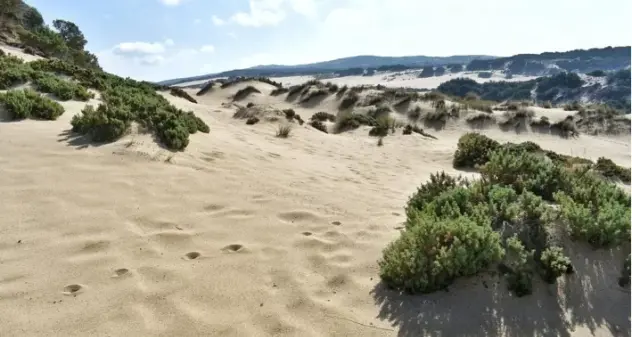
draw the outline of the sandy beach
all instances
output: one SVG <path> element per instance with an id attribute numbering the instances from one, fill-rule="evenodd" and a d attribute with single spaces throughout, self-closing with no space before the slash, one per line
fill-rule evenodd
<path id="1" fill-rule="evenodd" d="M 403 206 L 419 185 L 437 171 L 474 176 L 451 168 L 458 137 L 471 130 L 460 120 L 440 131 L 430 131 L 437 139 L 389 134 L 380 148 L 365 126 L 346 134 L 325 134 L 305 125 L 293 127 L 290 138 L 275 138 L 278 122 L 263 122 L 250 126 L 232 117 L 237 107 L 226 103 L 240 85 L 196 97 L 198 104 L 163 93 L 176 107 L 193 111 L 212 128 L 209 134 L 196 133 L 185 152 L 171 152 L 156 144 L 150 135 L 134 132 L 111 144 L 90 144 L 71 134 L 69 120 L 90 102 L 61 102 L 66 111 L 57 121 L 0 122 L 0 305 L 0 336 L 517 336 L 629 336 L 630 292 L 616 284 L 624 249 L 595 251 L 578 242 L 567 247 L 576 272 L 557 285 L 536 284 L 533 295 L 521 298 L 511 296 L 500 276 L 479 276 L 461 280 L 448 290 L 416 297 L 387 290 L 379 281 L 377 261 L 386 245 L 398 236 L 405 217 Z M 489 128 L 484 134 L 503 142 L 531 141 L 554 152 L 594 159 L 604 156 L 628 168 L 631 160 L 630 136 L 611 137 L 582 135 L 573 139 L 529 132 L 518 134 Z M 241 101 L 282 109 L 291 107 L 306 120 L 315 112 L 332 110 L 328 100 L 307 109 L 270 95 L 271 85 L 256 83 L 261 92 Z M 550 110 L 560 118 L 569 112 Z"/>

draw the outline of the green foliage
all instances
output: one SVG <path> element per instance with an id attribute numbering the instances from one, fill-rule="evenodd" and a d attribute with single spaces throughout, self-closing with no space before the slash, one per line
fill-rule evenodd
<path id="1" fill-rule="evenodd" d="M 256 124 L 261 120 L 257 117 L 255 116 L 251 116 L 253 117 L 249 117 L 246 121 L 247 126 L 248 125 L 252 125 Z"/>
<path id="2" fill-rule="evenodd" d="M 197 101 L 181 88 L 171 88 L 170 90 L 170 94 L 174 96 L 182 98 L 187 100 L 192 103 L 196 103 L 197 105 Z"/>
<path id="3" fill-rule="evenodd" d="M 603 157 L 599 157 L 597 161 L 593 168 L 604 176 L 608 178 L 614 179 L 618 179 L 625 183 L 631 183 L 631 172 L 630 170 L 615 164 L 612 160 Z"/>
<path id="4" fill-rule="evenodd" d="M 336 118 L 336 116 L 332 114 L 325 112 L 318 112 L 313 115 L 312 114 L 311 120 L 323 122 L 327 121 L 334 122 Z"/>
<path id="5" fill-rule="evenodd" d="M 358 94 L 352 91 L 349 91 L 345 96 L 340 103 L 339 108 L 341 110 L 345 110 L 350 108 L 355 105 L 355 104 L 359 99 L 359 98 Z"/>
<path id="6" fill-rule="evenodd" d="M 37 73 L 34 77 L 33 83 L 38 91 L 46 93 L 51 93 L 59 99 L 65 101 L 73 99 L 82 101 L 86 101 L 94 97 L 86 88 L 81 85 L 68 80 L 62 79 L 49 73 Z"/>
<path id="7" fill-rule="evenodd" d="M 80 115 L 73 116 L 71 123 L 73 132 L 89 135 L 95 142 L 104 142 L 116 140 L 125 134 L 129 129 L 132 119 L 132 113 L 124 106 L 113 106 L 104 104 L 100 104 L 95 111 L 93 105 L 88 105 L 82 110 Z"/>
<path id="8" fill-rule="evenodd" d="M 394 129 L 394 120 L 391 118 L 387 116 L 383 116 L 376 119 L 376 124 L 369 132 L 369 136 L 382 137 L 384 137 L 388 135 L 389 129 Z"/>
<path id="9" fill-rule="evenodd" d="M 233 99 L 235 101 L 241 100 L 253 93 L 261 93 L 258 89 L 253 86 L 248 86 L 244 88 L 239 90 L 234 94 Z"/>
<path id="10" fill-rule="evenodd" d="M 556 279 L 565 274 L 569 269 L 571 265 L 570 259 L 565 255 L 561 247 L 549 247 L 542 252 L 540 259 L 545 272 L 544 279 L 549 283 L 554 283 Z"/>
<path id="11" fill-rule="evenodd" d="M 46 97 L 41 96 L 37 92 L 30 90 L 11 90 L 3 94 L 0 94 L 0 104 L 3 104 L 9 115 L 9 120 L 19 120 L 29 118 L 49 120 L 55 120 L 64 113 L 64 108 L 58 103 Z"/>
<path id="12" fill-rule="evenodd" d="M 383 257 L 379 262 L 380 276 L 385 283 L 392 288 L 412 292 L 418 292 L 425 293 L 435 291 L 449 286 L 454 279 L 461 276 L 473 275 L 501 258 L 503 254 L 499 235 L 488 226 L 482 226 L 467 217 L 459 217 L 452 219 L 436 219 L 426 215 L 419 215 L 410 220 L 409 229 L 403 232 L 401 236 L 384 250 Z"/>
<path id="13" fill-rule="evenodd" d="M 509 289 L 516 294 L 516 296 L 521 297 L 532 293 L 532 272 L 529 261 L 532 260 L 534 252 L 526 250 L 523 244 L 515 235 L 506 240 L 506 253 L 504 265 L 508 267 L 509 272 L 507 276 L 508 285 Z"/>
<path id="14" fill-rule="evenodd" d="M 352 113 L 344 113 L 339 115 L 334 126 L 334 133 L 339 133 L 351 130 L 356 129 L 362 125 L 372 126 L 376 126 L 377 124 L 376 120 L 368 116 L 357 114 Z"/>
<path id="15" fill-rule="evenodd" d="M 322 132 L 327 133 L 328 133 L 328 130 L 326 125 L 321 121 L 317 119 L 312 119 L 309 123 L 312 127 Z"/>
<path id="16" fill-rule="evenodd" d="M 459 138 L 453 161 L 453 166 L 456 168 L 475 168 L 484 165 L 489 159 L 492 152 L 499 148 L 500 144 L 496 141 L 477 133 L 467 133 Z"/>

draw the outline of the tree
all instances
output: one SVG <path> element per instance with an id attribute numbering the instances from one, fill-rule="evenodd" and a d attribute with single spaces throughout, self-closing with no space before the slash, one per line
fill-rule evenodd
<path id="1" fill-rule="evenodd" d="M 44 21 L 42 16 L 40 12 L 36 9 L 32 7 L 28 7 L 24 12 L 22 19 L 24 27 L 29 30 L 34 30 L 40 28 L 44 26 Z"/>
<path id="2" fill-rule="evenodd" d="M 57 29 L 69 48 L 77 50 L 83 50 L 87 42 L 87 41 L 77 25 L 71 22 L 63 20 L 53 20 L 53 26 Z"/>
<path id="3" fill-rule="evenodd" d="M 19 11 L 21 3 L 21 0 L 0 0 L 0 18 L 8 18 L 17 19 L 17 15 Z"/>

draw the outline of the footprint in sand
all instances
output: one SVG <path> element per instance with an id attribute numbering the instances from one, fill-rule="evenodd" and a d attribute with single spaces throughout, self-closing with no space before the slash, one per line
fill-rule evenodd
<path id="1" fill-rule="evenodd" d="M 183 258 L 186 260 L 193 260 L 197 259 L 202 255 L 198 252 L 190 252 L 186 254 L 185 254 Z"/>
<path id="2" fill-rule="evenodd" d="M 330 223 L 333 225 L 338 226 L 342 225 L 341 224 L 341 222 L 339 221 L 334 221 Z"/>
<path id="3" fill-rule="evenodd" d="M 130 273 L 129 269 L 125 268 L 121 268 L 115 270 L 113 275 L 111 276 L 114 278 L 121 278 L 125 276 L 130 275 Z"/>
<path id="4" fill-rule="evenodd" d="M 311 212 L 307 211 L 290 211 L 288 212 L 282 212 L 277 215 L 282 221 L 294 223 L 295 222 L 318 222 L 321 220 L 319 216 Z"/>
<path id="5" fill-rule="evenodd" d="M 310 236 L 314 234 L 310 232 L 305 231 L 307 232 L 302 232 L 302 235 L 306 236 Z"/>
<path id="6" fill-rule="evenodd" d="M 64 286 L 63 293 L 65 295 L 75 295 L 79 293 L 83 290 L 83 286 L 82 286 L 78 284 L 72 284 L 65 287 Z"/>
<path id="7" fill-rule="evenodd" d="M 222 248 L 222 251 L 228 252 L 230 253 L 241 252 L 245 251 L 245 247 L 243 245 L 239 244 L 231 244 Z"/>

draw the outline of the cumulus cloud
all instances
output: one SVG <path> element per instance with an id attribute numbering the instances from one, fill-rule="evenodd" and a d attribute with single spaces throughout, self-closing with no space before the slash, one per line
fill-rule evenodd
<path id="1" fill-rule="evenodd" d="M 238 12 L 230 17 L 230 21 L 239 25 L 252 27 L 273 26 L 277 25 L 287 18 L 288 13 L 287 9 L 302 15 L 309 17 L 314 17 L 317 12 L 317 7 L 314 0 L 249 0 L 249 11 L 245 12 Z"/>
<path id="2" fill-rule="evenodd" d="M 128 54 L 159 54 L 165 52 L 165 47 L 162 43 L 136 42 L 124 42 L 115 46 L 113 49 L 115 53 L 123 55 Z"/>
<path id="3" fill-rule="evenodd" d="M 214 14 L 211 18 L 212 21 L 214 25 L 219 26 L 221 26 L 225 24 L 225 22 L 224 20 L 220 18 L 215 15 Z"/>

